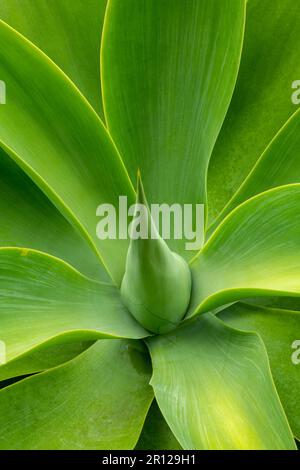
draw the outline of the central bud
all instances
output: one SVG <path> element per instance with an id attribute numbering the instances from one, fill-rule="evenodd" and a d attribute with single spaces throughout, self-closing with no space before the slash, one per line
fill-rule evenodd
<path id="1" fill-rule="evenodd" d="M 148 330 L 158 334 L 165 333 L 175 328 L 185 315 L 190 300 L 191 286 L 191 275 L 189 267 L 185 260 L 170 250 L 165 241 L 160 237 L 152 220 L 139 174 L 138 176 L 137 199 L 133 223 L 143 224 L 147 229 L 143 237 L 131 237 L 130 244 L 127 255 L 126 268 L 121 287 L 121 295 L 124 303 L 138 322 Z"/>

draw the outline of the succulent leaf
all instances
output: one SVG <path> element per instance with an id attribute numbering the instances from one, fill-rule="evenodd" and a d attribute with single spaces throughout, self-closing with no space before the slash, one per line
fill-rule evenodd
<path id="1" fill-rule="evenodd" d="M 176 438 L 185 449 L 217 449 L 221 450 L 234 449 L 295 449 L 295 443 L 271 376 L 266 351 L 262 341 L 257 334 L 239 331 L 228 326 L 214 316 L 207 314 L 167 334 L 147 339 L 150 350 L 154 371 L 151 381 L 159 406 Z"/>
<path id="2" fill-rule="evenodd" d="M 293 92 L 292 83 L 300 77 L 299 45 L 300 13 L 300 3 L 293 0 L 249 0 L 247 4 L 247 9 L 244 42 L 238 78 L 230 106 L 210 160 L 207 179 L 210 222 L 227 203 L 252 169 L 254 165 L 276 134 L 297 109 L 291 98 Z"/>
<path id="3" fill-rule="evenodd" d="M 157 404 L 156 400 L 154 400 L 149 410 L 140 438 L 136 447 L 137 450 L 181 450 L 182 448 L 176 439 L 165 420 Z"/>
<path id="4" fill-rule="evenodd" d="M 52 345 L 75 341 L 95 340 L 103 338 L 139 338 L 147 336 L 147 332 L 133 319 L 122 303 L 118 289 L 114 285 L 92 281 L 80 274 L 64 262 L 48 255 L 30 250 L 2 248 L 0 252 L 0 312 L 1 340 L 5 342 L 7 364 L 12 360 L 32 350 L 36 350 L 48 342 Z"/>
<path id="5" fill-rule="evenodd" d="M 245 0 L 109 0 L 104 25 L 101 52 L 101 72 L 104 110 L 107 126 L 123 158 L 132 181 L 135 180 L 137 168 L 141 168 L 144 185 L 149 203 L 186 204 L 206 203 L 206 174 L 211 153 L 226 114 L 234 88 L 240 62 L 245 20 Z M 192 258 L 193 252 L 185 249 L 185 238 L 173 239 L 168 242 L 170 248 L 188 260 Z"/>
<path id="6" fill-rule="evenodd" d="M 208 232 L 208 236 L 212 233 L 220 223 L 232 210 L 243 202 L 255 195 L 276 187 L 300 182 L 300 161 L 299 157 L 300 147 L 300 112 L 298 109 L 276 135 L 272 141 L 258 160 L 252 170 L 232 198 L 224 208 L 209 228 Z"/>
<path id="7" fill-rule="evenodd" d="M 44 252 L 61 259 L 70 264 L 86 276 L 103 281 L 109 281 L 109 276 L 88 244 L 68 222 L 42 191 L 2 149 L 0 150 L 0 247 L 23 247 Z"/>
<path id="8" fill-rule="evenodd" d="M 276 308 L 267 308 L 249 304 L 238 302 L 219 314 L 219 318 L 232 327 L 247 331 L 256 331 L 261 337 L 266 347 L 275 384 L 290 425 L 295 437 L 300 441 L 300 384 L 299 361 L 300 356 L 293 346 L 299 342 L 294 339 L 300 340 L 300 312 L 293 310 L 287 310 Z M 295 304 L 300 307 L 300 298 L 293 299 Z"/>
<path id="9" fill-rule="evenodd" d="M 74 340 L 74 342 L 60 342 L 58 340 L 56 345 L 55 342 L 49 344 L 45 343 L 11 360 L 0 366 L 0 387 L 1 389 L 2 382 L 12 378 L 22 377 L 44 371 L 65 363 L 79 355 L 94 343 L 94 341 L 78 341 Z"/>
<path id="10" fill-rule="evenodd" d="M 0 108 L 0 145 L 40 188 L 63 215 L 88 242 L 105 266 L 116 284 L 120 285 L 124 271 L 128 240 L 99 240 L 96 233 L 96 210 L 100 203 L 109 203 L 118 206 L 119 195 L 126 195 L 133 203 L 135 195 L 134 191 L 118 152 L 108 133 L 99 117 L 74 85 L 58 67 L 36 47 L 4 22 L 0 20 L 0 43 L 6 46 L 0 48 L 0 78 L 10 85 L 9 92 L 13 98 Z"/>
<path id="11" fill-rule="evenodd" d="M 121 287 L 121 293 L 124 303 L 135 318 L 148 330 L 157 333 L 163 333 L 176 327 L 185 314 L 190 300 L 191 284 L 191 275 L 189 267 L 185 260 L 171 250 L 157 232 L 156 227 L 149 211 L 140 176 L 138 176 L 137 199 L 132 225 L 136 222 L 138 216 L 140 226 L 146 227 L 145 239 L 140 236 L 136 239 L 132 237 L 128 251 L 125 272 Z"/>
<path id="12" fill-rule="evenodd" d="M 0 391 L 0 449 L 111 449 L 132 449 L 137 442 L 144 420 L 153 398 L 153 393 L 149 384 L 151 370 L 148 358 L 142 344 L 127 340 L 112 340 L 110 341 L 99 341 L 85 352 L 66 364 L 37 375 L 25 379 Z"/>
<path id="13" fill-rule="evenodd" d="M 300 3 L 290 0 L 0 0 L 0 449 L 247 449 L 296 449 L 294 437 L 300 438 L 299 374 L 300 352 L 300 163 L 300 113 L 294 105 L 300 104 L 300 64 L 297 44 L 300 24 Z M 132 185 L 138 166 L 142 171 L 148 201 L 163 213 L 161 203 L 174 213 L 187 204 L 191 210 L 189 220 L 181 220 L 184 234 L 178 235 L 178 220 L 169 215 L 171 239 L 157 217 L 148 205 L 139 174 L 136 194 Z M 187 245 L 197 224 L 192 215 L 199 204 L 204 204 L 206 241 Z M 125 231 L 121 196 L 131 205 L 130 242 Z M 109 216 L 97 222 L 104 209 L 109 207 Z M 234 196 L 233 194 L 256 161 L 255 166 Z M 207 212 L 214 222 L 206 228 Z M 113 221 L 113 230 L 101 231 Z M 114 283 L 98 282 L 110 276 Z"/>
<path id="14" fill-rule="evenodd" d="M 45 53 L 71 78 L 101 117 L 103 117 L 101 90 L 99 83 L 100 55 L 100 39 L 107 0 L 72 1 L 68 0 L 22 0 L 21 5 L 19 0 L 0 0 L 0 18 L 25 36 Z"/>
<path id="15" fill-rule="evenodd" d="M 226 217 L 191 264 L 191 268 L 193 279 L 193 287 L 188 316 L 211 310 L 243 298 L 251 297 L 280 296 L 300 296 L 300 214 L 299 210 L 300 200 L 300 184 L 292 184 L 275 188 L 253 197 L 239 206 Z"/>

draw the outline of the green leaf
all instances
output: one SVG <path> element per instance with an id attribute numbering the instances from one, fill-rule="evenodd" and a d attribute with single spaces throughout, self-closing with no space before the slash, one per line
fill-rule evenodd
<path id="1" fill-rule="evenodd" d="M 148 341 L 154 370 L 151 381 L 159 406 L 175 436 L 185 449 L 295 449 L 295 444 L 284 413 L 277 395 L 270 372 L 267 356 L 263 343 L 256 334 L 242 332 L 228 327 L 211 315 L 206 315 L 166 335 L 152 338 Z"/>
<path id="2" fill-rule="evenodd" d="M 245 303 L 253 305 L 257 305 L 260 307 L 277 308 L 281 310 L 285 310 L 300 311 L 300 297 L 287 297 L 273 296 L 271 297 L 257 297 L 259 298 L 254 297 L 245 299 Z"/>
<path id="3" fill-rule="evenodd" d="M 127 256 L 125 273 L 121 286 L 121 296 L 124 303 L 137 321 L 147 329 L 155 333 L 164 333 L 176 327 L 185 314 L 190 301 L 191 285 L 191 273 L 187 262 L 176 253 L 172 252 L 165 242 L 159 235 L 156 229 L 155 223 L 150 214 L 140 176 L 138 174 L 137 193 L 137 200 L 132 224 L 131 239 Z"/>
<path id="4" fill-rule="evenodd" d="M 74 82 L 99 114 L 103 116 L 101 89 L 99 82 L 100 70 L 100 42 L 103 22 L 107 0 L 50 0 L 21 0 L 1 0 L 0 7 L 0 18 L 29 39 L 52 59 Z"/>
<path id="5" fill-rule="evenodd" d="M 197 257 L 195 257 L 191 265 L 193 285 L 189 316 L 193 315 L 197 312 L 208 311 L 231 302 L 248 297 L 277 295 L 282 296 L 300 296 L 300 184 L 294 184 L 273 189 L 252 198 L 241 205 L 228 215 L 211 237 Z"/>
<path id="6" fill-rule="evenodd" d="M 6 343 L 7 362 L 12 359 L 46 342 L 51 345 L 66 342 L 93 340 L 105 337 L 109 338 L 120 337 L 139 338 L 147 336 L 147 332 L 133 319 L 121 302 L 119 292 L 113 285 L 97 282 L 84 277 L 63 262 L 48 255 L 25 249 L 0 249 L 0 339 Z"/>
<path id="7" fill-rule="evenodd" d="M 247 5 L 247 19 L 246 23 L 244 45 L 238 79 L 231 104 L 211 158 L 208 174 L 208 194 L 210 219 L 212 220 L 231 198 L 271 140 L 297 108 L 292 102 L 291 97 L 293 92 L 292 83 L 300 78 L 299 41 L 300 15 L 300 3 L 293 0 L 248 0 Z"/>
<path id="8" fill-rule="evenodd" d="M 0 107 L 0 144 L 18 164 L 35 182 L 62 213 L 82 234 L 101 258 L 116 283 L 120 283 L 124 271 L 128 240 L 99 240 L 96 234 L 96 210 L 99 204 L 108 203 L 118 207 L 119 195 L 127 195 L 134 203 L 134 191 L 115 147 L 99 118 L 79 92 L 60 70 L 44 55 L 29 42 L 4 23 L 0 21 L 0 76 L 7 86 L 7 104 Z"/>
<path id="9" fill-rule="evenodd" d="M 104 24 L 101 63 L 104 111 L 109 130 L 119 149 L 133 181 L 139 166 L 142 173 L 145 188 L 149 203 L 204 203 L 206 199 L 206 175 L 209 158 L 227 110 L 234 86 L 240 58 L 244 26 L 245 0 L 223 0 L 222 5 L 217 0 L 129 0 L 125 1 L 111 0 L 108 5 Z M 170 240 L 171 248 L 189 258 L 191 253 L 185 252 L 183 240 Z"/>
<path id="10" fill-rule="evenodd" d="M 181 450 L 182 448 L 174 436 L 158 407 L 156 400 L 153 400 L 145 421 L 143 429 L 136 447 L 136 450 Z"/>
<path id="11" fill-rule="evenodd" d="M 300 345 L 300 312 L 284 310 L 264 308 L 257 306 L 253 306 L 242 303 L 238 303 L 220 313 L 220 318 L 231 326 L 239 329 L 255 331 L 261 336 L 266 346 L 273 376 L 276 386 L 290 425 L 295 436 L 300 439 L 300 365 L 293 362 L 293 354 L 297 353 L 293 348 L 293 344 L 297 339 Z"/>
<path id="12" fill-rule="evenodd" d="M 287 122 L 273 140 L 259 159 L 254 167 L 239 189 L 221 212 L 209 229 L 210 234 L 225 216 L 238 205 L 253 196 L 274 187 L 294 183 L 300 183 L 300 162 L 299 158 L 300 146 L 300 111 L 297 111 Z"/>
<path id="13" fill-rule="evenodd" d="M 43 371 L 54 367 L 64 363 L 72 359 L 84 351 L 94 343 L 91 341 L 77 341 L 73 343 L 70 343 L 43 345 L 43 347 L 37 347 L 18 357 L 0 366 L 0 388 L 2 385 L 2 381 L 16 377 L 24 376 Z"/>
<path id="14" fill-rule="evenodd" d="M 0 449 L 81 449 L 133 449 L 137 441 L 147 412 L 153 398 L 153 394 L 149 385 L 150 367 L 144 350 L 139 343 L 123 340 L 114 340 L 110 341 L 100 341 L 72 361 L 49 371 L 23 380 L 0 391 Z"/>
<path id="15" fill-rule="evenodd" d="M 78 269 L 82 273 L 98 280 L 109 280 L 108 276 L 98 259 L 86 242 L 74 229 L 24 172 L 19 168 L 15 162 L 0 149 L 0 247 L 26 247 L 49 253 L 66 261 Z"/>

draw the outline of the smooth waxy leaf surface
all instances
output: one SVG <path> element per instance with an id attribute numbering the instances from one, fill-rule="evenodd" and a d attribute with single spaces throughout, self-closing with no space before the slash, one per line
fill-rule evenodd
<path id="1" fill-rule="evenodd" d="M 41 374 L 26 379 L 0 391 L 0 449 L 130 449 L 135 447 L 147 412 L 153 398 L 153 393 L 149 385 L 150 369 L 146 352 L 137 342 L 124 340 L 98 341 L 84 353 L 68 363 Z"/>
<path id="2" fill-rule="evenodd" d="M 0 18 L 17 30 L 30 40 L 51 58 L 73 81 L 100 115 L 103 116 L 101 90 L 99 82 L 100 70 L 100 43 L 104 16 L 107 0 L 37 0 L 1 0 L 0 7 Z"/>
<path id="3" fill-rule="evenodd" d="M 12 359 L 44 342 L 57 343 L 78 340 L 93 340 L 105 337 L 122 337 L 139 338 L 147 336 L 147 332 L 133 319 L 122 303 L 117 289 L 112 285 L 92 281 L 82 276 L 69 266 L 59 260 L 43 254 L 25 249 L 0 249 L 0 339 L 6 343 L 7 361 Z"/>
<path id="4" fill-rule="evenodd" d="M 248 0 L 247 5 L 247 16 L 242 57 L 238 78 L 231 104 L 210 161 L 208 176 L 209 213 L 212 220 L 231 198 L 271 140 L 297 108 L 292 102 L 291 97 L 295 91 L 292 87 L 292 83 L 300 78 L 299 41 L 300 15 L 300 3 L 293 0 Z"/>
<path id="5" fill-rule="evenodd" d="M 299 297 L 289 297 L 274 296 L 270 297 L 254 297 L 245 299 L 245 303 L 253 305 L 257 305 L 260 307 L 265 307 L 279 309 L 281 310 L 300 311 L 300 301 Z"/>
<path id="6" fill-rule="evenodd" d="M 299 341 L 298 346 L 298 351 L 300 348 L 300 313 L 295 311 L 265 308 L 249 305 L 242 303 L 238 303 L 220 313 L 219 317 L 225 322 L 234 327 L 245 330 L 255 331 L 261 336 L 267 349 L 268 355 L 275 384 L 290 425 L 295 436 L 300 439 L 300 367 L 300 354 L 297 353 L 296 341 Z"/>
<path id="7" fill-rule="evenodd" d="M 0 75 L 7 85 L 7 104 L 0 108 L 0 143 L 9 154 L 38 185 L 71 223 L 78 228 L 93 248 L 103 260 L 115 282 L 119 283 L 124 272 L 126 252 L 128 244 L 127 240 L 99 240 L 96 234 L 96 209 L 100 203 L 112 203 L 117 209 L 120 195 L 128 195 L 134 201 L 134 192 L 115 147 L 97 115 L 63 73 L 30 43 L 1 21 L 0 26 Z"/>
<path id="8" fill-rule="evenodd" d="M 192 296 L 189 311 L 190 316 L 196 313 L 210 310 L 242 298 L 258 296 L 287 295 L 300 296 L 300 215 L 299 211 L 300 197 L 300 185 L 296 184 L 279 187 L 254 197 L 237 208 L 222 222 L 191 265 L 193 280 Z"/>
<path id="9" fill-rule="evenodd" d="M 176 439 L 165 420 L 157 404 L 156 400 L 154 400 L 150 408 L 141 434 L 136 448 L 138 450 L 181 450 L 182 448 Z"/>
<path id="10" fill-rule="evenodd" d="M 153 338 L 148 341 L 154 370 L 151 382 L 160 408 L 174 434 L 182 446 L 187 449 L 295 449 L 295 444 L 271 377 L 266 351 L 261 340 L 256 334 L 242 332 L 228 327 L 211 315 L 206 315 L 195 321 L 185 325 L 173 332 L 163 336 Z"/>
<path id="11" fill-rule="evenodd" d="M 72 359 L 84 351 L 93 344 L 93 341 L 77 341 L 73 343 L 64 343 L 60 344 L 58 340 L 56 344 L 43 344 L 43 347 L 38 347 L 33 349 L 22 355 L 15 358 L 4 364 L 0 365 L 0 388 L 2 385 L 2 381 L 16 377 L 24 376 L 43 371 L 55 367 Z"/>
<path id="12" fill-rule="evenodd" d="M 90 248 L 87 243 L 72 227 L 43 193 L 6 153 L 0 150 L 0 247 L 26 247 L 49 253 L 66 261 L 84 274 L 94 278 L 107 281 L 109 278 L 95 253 Z"/>
<path id="13" fill-rule="evenodd" d="M 108 127 L 119 149 L 133 181 L 138 167 L 142 172 L 145 189 L 149 203 L 203 203 L 206 199 L 206 172 L 210 155 L 227 110 L 234 86 L 240 57 L 244 25 L 245 0 L 223 0 L 221 9 L 219 1 L 212 0 L 167 0 L 163 1 L 149 0 L 131 0 L 125 1 L 111 0 L 108 5 L 103 33 L 101 72 L 102 76 L 104 110 Z M 171 246 L 180 253 L 184 253 L 184 240 L 170 240 Z M 191 257 L 191 252 L 185 252 L 186 257 Z"/>
<path id="14" fill-rule="evenodd" d="M 137 199 L 132 226 L 131 240 L 127 256 L 125 273 L 121 287 L 122 300 L 132 314 L 140 324 L 150 331 L 157 333 L 163 333 L 175 328 L 185 314 L 190 300 L 191 284 L 191 273 L 187 262 L 177 254 L 171 251 L 164 240 L 159 236 L 154 222 L 149 211 L 140 176 L 138 178 Z"/>
<path id="15" fill-rule="evenodd" d="M 235 207 L 255 195 L 274 187 L 292 183 L 300 183 L 300 161 L 299 157 L 300 147 L 300 112 L 297 111 L 289 120 L 270 144 L 258 161 L 246 179 L 230 201 L 216 219 L 209 229 L 210 234 L 225 216 Z"/>

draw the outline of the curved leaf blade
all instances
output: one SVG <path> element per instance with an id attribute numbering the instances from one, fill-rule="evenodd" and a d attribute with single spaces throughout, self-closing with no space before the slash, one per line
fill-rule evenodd
<path id="1" fill-rule="evenodd" d="M 104 109 L 107 125 L 127 166 L 131 179 L 135 179 L 137 168 L 141 169 L 144 184 L 149 203 L 185 204 L 206 203 L 206 175 L 209 158 L 227 110 L 234 86 L 239 64 L 244 28 L 245 0 L 223 0 L 222 8 L 217 0 L 166 0 L 158 2 L 154 0 L 131 0 L 125 1 L 112 0 L 108 4 L 104 27 L 101 54 L 101 67 Z M 170 240 L 171 248 L 189 258 L 191 253 L 185 252 L 184 240 Z"/>
<path id="2" fill-rule="evenodd" d="M 257 305 L 260 307 L 265 307 L 273 309 L 286 310 L 293 311 L 297 312 L 300 311 L 300 299 L 297 297 L 289 297 L 273 296 L 271 297 L 260 297 L 256 298 L 256 297 L 247 298 L 243 303 L 245 302 L 252 305 Z"/>
<path id="3" fill-rule="evenodd" d="M 7 104 L 0 108 L 0 144 L 18 164 L 35 182 L 62 213 L 82 234 L 102 260 L 116 283 L 120 283 L 124 271 L 128 240 L 99 240 L 96 234 L 96 210 L 99 204 L 109 203 L 118 209 L 119 195 L 127 195 L 130 201 L 134 202 L 134 192 L 122 162 L 113 143 L 99 118 L 75 87 L 59 69 L 43 54 L 28 41 L 3 22 L 0 22 L 0 75 L 7 85 Z"/>
<path id="4" fill-rule="evenodd" d="M 181 450 L 182 448 L 176 439 L 165 420 L 157 404 L 156 400 L 153 400 L 145 421 L 139 440 L 136 447 L 137 450 Z"/>
<path id="5" fill-rule="evenodd" d="M 0 449 L 60 449 L 125 449 L 134 448 L 142 427 L 147 412 L 153 398 L 153 394 L 149 385 L 150 369 L 144 349 L 137 342 L 122 340 L 99 341 L 85 352 L 73 360 L 64 365 L 21 381 L 0 391 Z"/>
<path id="6" fill-rule="evenodd" d="M 229 202 L 224 208 L 209 229 L 210 234 L 217 226 L 226 215 L 237 206 L 251 197 L 267 190 L 278 186 L 300 182 L 300 162 L 299 158 L 300 144 L 300 111 L 297 111 L 287 122 L 278 133 L 259 159 L 248 176 Z"/>
<path id="7" fill-rule="evenodd" d="M 0 387 L 2 388 L 2 382 L 10 379 L 29 375 L 47 370 L 67 362 L 80 354 L 93 344 L 93 341 L 79 341 L 72 343 L 66 343 L 50 345 L 43 345 L 43 347 L 38 347 L 20 356 L 15 358 L 4 364 L 0 365 Z"/>
<path id="8" fill-rule="evenodd" d="M 100 81 L 100 42 L 103 23 L 107 0 L 74 0 L 70 3 L 70 0 L 37 0 L 21 0 L 2 0 L 0 6 L 0 18 L 17 30 L 35 44 L 47 55 L 65 72 L 81 91 L 102 118 L 103 112 Z"/>
<path id="9" fill-rule="evenodd" d="M 25 249 L 0 249 L 0 338 L 6 345 L 7 361 L 20 356 L 35 348 L 67 342 L 94 340 L 101 338 L 140 338 L 149 335 L 133 318 L 122 304 L 118 290 L 112 285 L 89 280 L 61 261 L 48 255 Z"/>
<path id="10" fill-rule="evenodd" d="M 223 221 L 198 255 L 191 264 L 193 285 L 189 316 L 205 311 L 211 310 L 226 304 L 243 298 L 261 296 L 300 296 L 300 260 L 299 256 L 300 226 L 300 184 L 294 184 L 276 188 L 254 197 L 238 207 Z"/>
<path id="11" fill-rule="evenodd" d="M 266 351 L 261 340 L 256 334 L 242 332 L 228 327 L 211 315 L 206 315 L 166 335 L 148 340 L 154 371 L 151 381 L 159 406 L 174 434 L 185 449 L 216 449 L 220 450 L 233 449 L 295 449 L 295 444 L 271 377 Z"/>
<path id="12" fill-rule="evenodd" d="M 300 405 L 299 401 L 300 393 L 300 375 L 299 371 L 300 365 L 293 361 L 293 355 L 296 351 L 292 347 L 295 341 L 300 339 L 300 313 L 295 311 L 272 309 L 249 305 L 244 303 L 238 303 L 219 313 L 219 317 L 226 323 L 235 328 L 257 332 L 262 338 L 266 346 L 273 376 L 282 404 L 295 437 L 300 438 Z"/>
<path id="13" fill-rule="evenodd" d="M 247 5 L 247 17 L 243 50 L 238 79 L 230 106 L 211 158 L 208 174 L 208 195 L 210 220 L 212 221 L 234 194 L 269 143 L 297 108 L 292 102 L 291 97 L 293 92 L 292 83 L 300 77 L 300 66 L 298 42 L 300 23 L 300 4 L 291 0 L 248 0 Z"/>
<path id="14" fill-rule="evenodd" d="M 98 280 L 107 281 L 109 278 L 95 253 L 90 248 L 86 242 L 65 219 L 43 193 L 6 153 L 0 149 L 0 247 L 24 247 L 46 252 L 69 263 L 85 275 Z"/>

